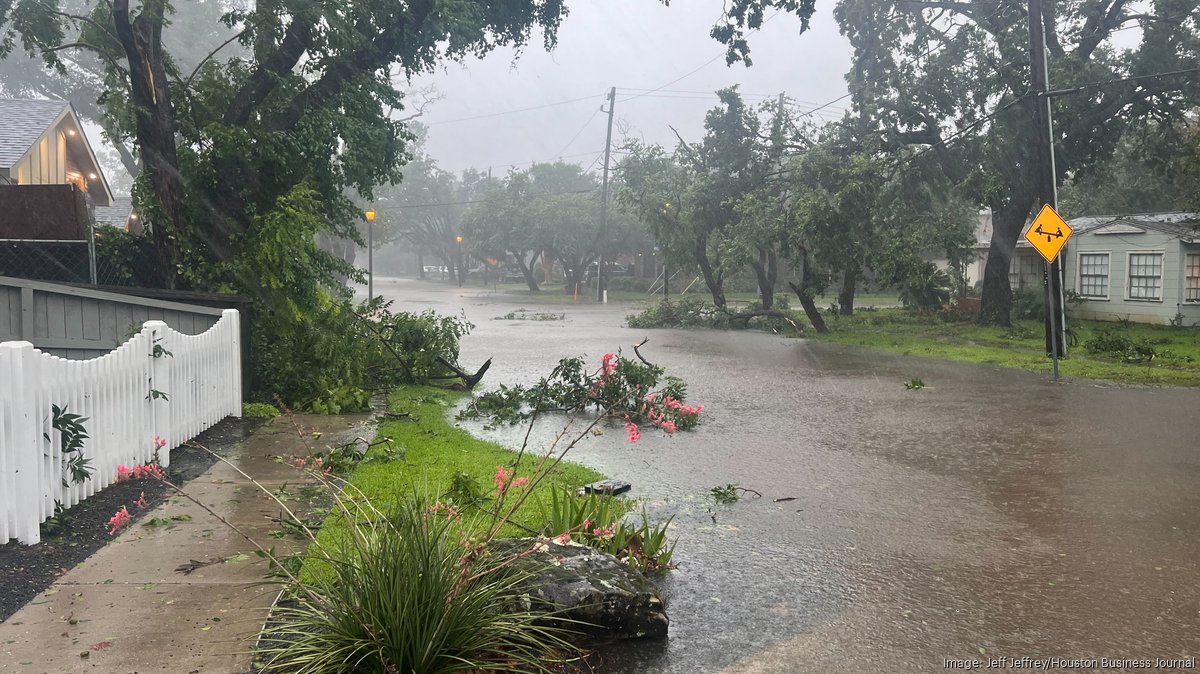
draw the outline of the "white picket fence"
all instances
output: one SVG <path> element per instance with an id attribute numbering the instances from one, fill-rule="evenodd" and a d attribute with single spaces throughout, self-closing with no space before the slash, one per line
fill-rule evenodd
<path id="1" fill-rule="evenodd" d="M 147 321 L 139 333 L 108 354 L 86 361 L 66 360 L 37 350 L 27 341 L 0 342 L 0 545 L 14 538 L 29 545 L 40 542 L 39 525 L 55 514 L 56 503 L 68 509 L 116 481 L 118 464 L 132 467 L 152 461 L 157 437 L 166 442 L 158 454 L 159 464 L 169 467 L 170 451 L 229 415 L 241 416 L 241 349 L 238 311 L 229 309 L 213 327 L 198 336 L 177 332 L 161 321 Z M 51 428 L 53 405 L 87 418 L 83 455 L 90 459 L 91 478 L 74 484 L 68 470 L 65 475 L 60 433 Z"/>

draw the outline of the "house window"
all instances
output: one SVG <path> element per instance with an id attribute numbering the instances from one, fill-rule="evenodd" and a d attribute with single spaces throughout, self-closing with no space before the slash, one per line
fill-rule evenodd
<path id="1" fill-rule="evenodd" d="M 1081 253 L 1079 257 L 1079 292 L 1082 297 L 1107 299 L 1109 282 L 1109 253 Z"/>
<path id="2" fill-rule="evenodd" d="M 1129 253 L 1129 298 L 1144 300 L 1162 300 L 1162 253 Z"/>
<path id="3" fill-rule="evenodd" d="M 1200 254 L 1187 254 L 1185 262 L 1185 301 L 1190 302 L 1200 302 Z"/>

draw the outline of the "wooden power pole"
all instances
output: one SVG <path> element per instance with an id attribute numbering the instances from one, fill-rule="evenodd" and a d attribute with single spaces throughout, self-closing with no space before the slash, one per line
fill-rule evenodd
<path id="1" fill-rule="evenodd" d="M 604 157 L 601 202 L 601 232 L 599 242 L 599 257 L 597 273 L 597 301 L 603 301 L 605 297 L 605 249 L 608 233 L 608 195 L 610 154 L 616 90 L 615 86 L 610 89 L 608 97 L 608 117 L 606 143 Z"/>

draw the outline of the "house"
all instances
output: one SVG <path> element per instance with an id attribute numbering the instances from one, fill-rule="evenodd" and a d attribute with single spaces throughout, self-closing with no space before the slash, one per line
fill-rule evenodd
<path id="1" fill-rule="evenodd" d="M 113 204 L 113 195 L 84 133 L 79 119 L 71 105 L 64 101 L 0 99 L 0 185 L 30 186 L 35 185 L 72 185 L 88 195 L 94 205 L 107 207 Z"/>
<path id="2" fill-rule="evenodd" d="M 141 223 L 137 214 L 134 210 L 131 197 L 114 197 L 112 206 L 96 206 L 94 213 L 96 226 L 111 226 L 136 234 L 140 234 L 142 230 Z"/>
<path id="3" fill-rule="evenodd" d="M 0 275 L 50 281 L 95 282 L 96 274 L 93 229 L 96 222 L 96 209 L 112 209 L 115 200 L 73 107 L 64 101 L 0 99 Z M 131 214 L 127 214 L 121 227 L 129 222 Z"/>
<path id="4" fill-rule="evenodd" d="M 1039 291 L 1043 290 L 1044 261 L 1036 250 L 1021 237 L 1014 249 L 1010 258 L 1009 280 L 1012 291 Z M 972 258 L 964 267 L 964 279 L 968 287 L 979 287 L 982 281 L 993 234 L 993 217 L 991 211 L 985 209 L 978 214 Z M 942 268 L 947 268 L 949 263 L 944 256 L 933 260 Z"/>
<path id="5" fill-rule="evenodd" d="M 1137 322 L 1164 324 L 1181 320 L 1184 326 L 1200 325 L 1200 213 L 1163 213 L 1154 214 L 1076 218 L 1068 222 L 1074 231 L 1062 254 L 1065 287 L 1073 290 L 1087 301 L 1073 310 L 1075 316 L 1086 319 L 1109 320 L 1125 319 Z"/>

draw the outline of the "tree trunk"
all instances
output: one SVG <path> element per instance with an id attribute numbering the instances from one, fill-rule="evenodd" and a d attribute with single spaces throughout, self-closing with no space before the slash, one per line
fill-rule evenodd
<path id="1" fill-rule="evenodd" d="M 1015 199 L 1009 207 L 993 211 L 993 232 L 983 276 L 981 305 L 979 320 L 980 325 L 1011 326 L 1011 313 L 1013 298 L 1009 277 L 1012 255 L 1028 214 L 1031 200 Z M 1024 207 L 1017 206 L 1018 203 L 1025 203 Z"/>
<path id="2" fill-rule="evenodd" d="M 839 313 L 844 316 L 853 316 L 854 302 L 858 270 L 855 266 L 854 268 L 845 269 L 842 287 L 838 297 L 839 307 Z"/>
<path id="3" fill-rule="evenodd" d="M 134 111 L 136 136 L 142 165 L 155 198 L 151 222 L 155 253 L 156 274 L 160 283 L 167 289 L 176 289 L 178 282 L 180 257 L 179 244 L 188 238 L 188 224 L 185 218 L 184 200 L 185 190 L 179 169 L 175 136 L 176 124 L 161 38 L 166 8 L 164 0 L 146 0 L 136 18 L 130 18 L 129 0 L 113 0 L 112 11 L 115 30 L 129 64 L 131 107 Z"/>
<path id="4" fill-rule="evenodd" d="M 818 333 L 828 333 L 828 328 L 809 291 L 811 274 L 808 262 L 807 251 L 802 249 L 799 261 L 802 267 L 801 278 L 801 284 L 797 285 L 793 282 L 788 283 L 797 296 L 806 315 L 813 327 Z"/>
<path id="5" fill-rule="evenodd" d="M 760 260 L 756 262 L 751 262 L 750 266 L 755 276 L 759 295 L 762 309 L 771 309 L 773 305 L 773 299 L 774 290 L 767 280 L 767 271 L 763 263 L 766 260 L 760 256 Z"/>
<path id="6" fill-rule="evenodd" d="M 417 251 L 417 259 L 419 274 L 419 279 L 426 280 L 424 260 L 423 252 Z"/>
<path id="7" fill-rule="evenodd" d="M 760 248 L 758 261 L 750 264 L 755 275 L 760 297 L 762 309 L 769 309 L 773 308 L 774 298 L 774 280 L 771 276 L 771 266 L 769 258 L 769 250 Z"/>
<path id="8" fill-rule="evenodd" d="M 714 305 L 723 310 L 726 309 L 726 300 L 722 285 L 722 280 L 719 274 L 715 272 L 708 258 L 705 241 L 701 241 L 696 244 L 693 254 L 713 299 Z"/>
<path id="9" fill-rule="evenodd" d="M 534 254 L 533 258 L 527 263 L 524 258 L 524 251 L 513 253 L 519 267 L 531 292 L 539 292 L 540 288 L 536 280 L 533 275 L 533 267 L 536 263 L 537 258 L 540 252 Z"/>

